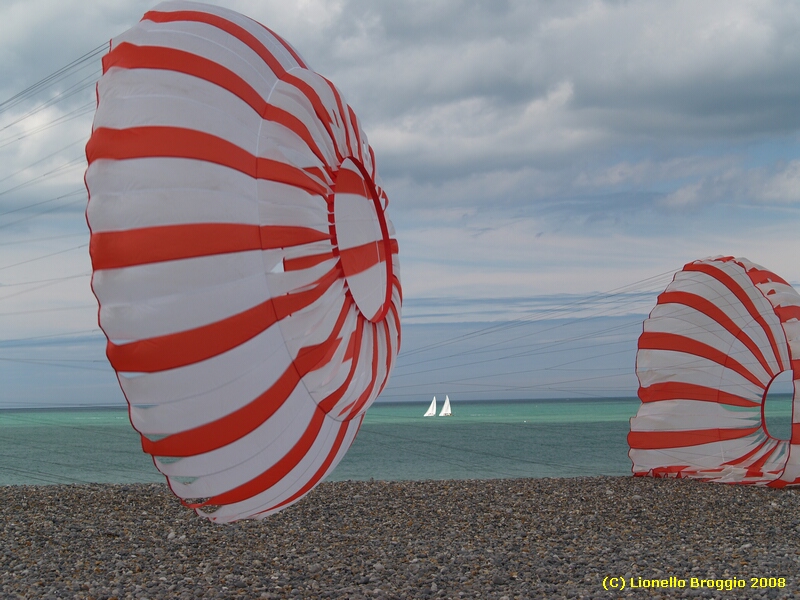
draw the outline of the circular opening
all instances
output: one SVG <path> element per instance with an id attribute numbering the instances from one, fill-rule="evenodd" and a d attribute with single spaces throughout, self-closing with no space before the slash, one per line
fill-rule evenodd
<path id="1" fill-rule="evenodd" d="M 774 378 L 770 383 L 765 392 L 762 403 L 762 424 L 768 435 L 775 439 L 787 440 L 791 438 L 792 423 L 793 387 L 793 371 L 784 371 Z"/>
<path id="2" fill-rule="evenodd" d="M 392 272 L 391 245 L 387 225 L 375 186 L 361 164 L 355 158 L 348 158 L 342 164 L 338 173 L 334 193 L 334 231 L 342 268 L 352 296 L 361 313 L 372 322 L 379 322 L 386 314 L 390 305 Z"/>

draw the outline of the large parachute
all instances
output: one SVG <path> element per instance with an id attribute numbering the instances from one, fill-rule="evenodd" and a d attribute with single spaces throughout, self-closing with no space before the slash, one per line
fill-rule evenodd
<path id="1" fill-rule="evenodd" d="M 659 297 L 639 339 L 636 370 L 640 383 L 639 394 L 642 404 L 632 421 L 628 438 L 634 475 L 689 477 L 711 481 L 765 485 L 776 487 L 800 484 L 800 413 L 797 408 L 797 385 L 800 378 L 800 296 L 785 280 L 744 258 L 720 257 L 696 261 L 686 265 Z M 790 371 L 795 386 L 791 440 L 776 439 L 768 432 L 763 412 L 769 386 L 780 373 Z"/>
<path id="2" fill-rule="evenodd" d="M 137 25 L 111 42 L 97 89 L 98 105 L 87 153 L 88 222 L 91 232 L 92 285 L 99 304 L 99 322 L 108 339 L 107 353 L 129 405 L 130 420 L 174 493 L 199 514 L 219 523 L 266 516 L 300 499 L 332 471 L 353 442 L 366 410 L 386 385 L 400 344 L 401 289 L 394 228 L 385 213 L 389 200 L 379 185 L 373 152 L 355 114 L 332 83 L 309 69 L 291 45 L 260 24 L 231 10 L 192 2 L 166 2 L 147 12 Z"/>

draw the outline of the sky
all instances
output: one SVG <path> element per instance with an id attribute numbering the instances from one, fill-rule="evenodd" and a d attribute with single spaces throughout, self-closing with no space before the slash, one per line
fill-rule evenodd
<path id="1" fill-rule="evenodd" d="M 794 2 L 518 1 L 235 0 L 217 3 L 251 16 L 288 40 L 314 69 L 335 83 L 359 116 L 373 146 L 401 249 L 404 347 L 384 399 L 429 401 L 430 395 L 455 390 L 470 398 L 546 395 L 636 395 L 635 340 L 657 295 L 685 263 L 712 255 L 746 256 L 795 284 L 800 283 L 800 242 L 800 5 Z M 4 0 L 0 5 L 0 103 L 88 54 L 96 55 L 34 94 L 0 106 L 0 380 L 0 407 L 124 402 L 107 362 L 89 282 L 83 147 L 89 138 L 102 45 L 135 24 L 154 3 L 130 0 Z M 556 343 L 569 360 L 549 350 Z"/>

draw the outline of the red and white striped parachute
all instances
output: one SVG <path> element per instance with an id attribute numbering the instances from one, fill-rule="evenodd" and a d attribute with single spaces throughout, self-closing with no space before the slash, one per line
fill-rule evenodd
<path id="1" fill-rule="evenodd" d="M 795 394 L 792 407 L 797 407 L 797 387 L 800 376 L 800 296 L 785 280 L 744 258 L 720 257 L 691 262 L 684 267 L 661 295 L 646 322 L 638 344 L 637 367 L 642 405 L 632 421 L 628 438 L 634 475 L 689 477 L 712 481 L 778 486 L 800 484 L 800 410 L 793 410 L 791 441 L 772 438 L 766 427 L 763 408 L 771 381 L 786 370 L 793 374 Z"/>
<path id="2" fill-rule="evenodd" d="M 387 383 L 400 343 L 401 290 L 394 229 L 385 214 L 388 199 L 378 183 L 374 155 L 354 113 L 333 84 L 309 69 L 291 45 L 257 22 L 224 8 L 189 2 L 165 2 L 146 14 L 139 24 L 112 41 L 97 88 L 98 105 L 87 153 L 88 221 L 100 324 L 108 339 L 107 354 L 130 406 L 130 420 L 175 494 L 199 514 L 220 522 L 262 517 L 299 500 L 334 469 L 354 439 L 365 412 Z"/>

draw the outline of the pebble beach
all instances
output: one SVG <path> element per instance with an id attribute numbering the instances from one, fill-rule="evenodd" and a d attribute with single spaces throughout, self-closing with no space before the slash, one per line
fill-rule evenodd
<path id="1" fill-rule="evenodd" d="M 264 520 L 217 525 L 195 516 L 161 484 L 16 486 L 0 486 L 0 598 L 160 599 L 223 598 L 632 598 L 800 598 L 800 490 L 709 484 L 686 480 L 615 477 L 586 477 L 569 479 L 524 479 L 441 481 L 349 481 L 324 483 L 300 502 Z"/>

